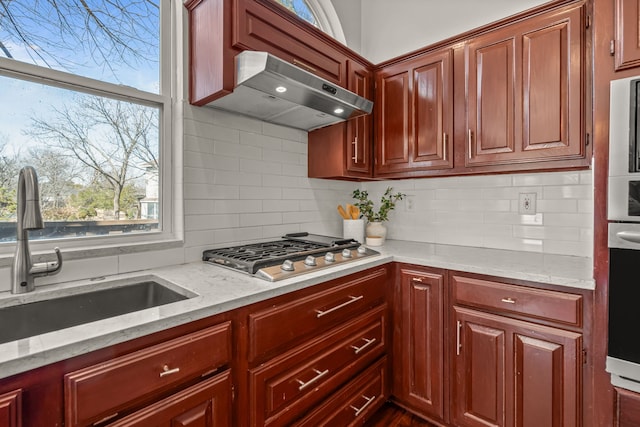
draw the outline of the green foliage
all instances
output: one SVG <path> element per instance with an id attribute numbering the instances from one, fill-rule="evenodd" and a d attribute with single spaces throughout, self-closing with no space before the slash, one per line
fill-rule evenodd
<path id="1" fill-rule="evenodd" d="M 7 220 L 15 218 L 16 213 L 17 209 L 16 198 L 16 189 L 8 189 L 4 187 L 0 187 L 0 220 Z"/>
<path id="2" fill-rule="evenodd" d="M 369 222 L 388 221 L 388 215 L 391 210 L 395 209 L 395 204 L 407 195 L 399 192 L 392 195 L 392 187 L 388 187 L 381 199 L 381 204 L 379 209 L 376 213 L 374 210 L 374 203 L 370 199 L 367 191 L 357 189 L 353 191 L 352 197 L 359 201 L 353 204 L 358 207 L 362 216 L 366 217 Z"/>

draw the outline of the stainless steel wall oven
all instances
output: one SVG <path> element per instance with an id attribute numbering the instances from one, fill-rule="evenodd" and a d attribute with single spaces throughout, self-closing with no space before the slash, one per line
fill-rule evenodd
<path id="1" fill-rule="evenodd" d="M 640 76 L 611 81 L 610 103 L 609 173 L 608 182 L 608 202 L 607 206 L 608 218 L 609 274 L 609 314 L 607 370 L 611 375 L 611 380 L 614 385 L 640 392 L 640 337 L 636 334 L 640 326 L 640 281 L 636 273 L 640 267 Z"/>

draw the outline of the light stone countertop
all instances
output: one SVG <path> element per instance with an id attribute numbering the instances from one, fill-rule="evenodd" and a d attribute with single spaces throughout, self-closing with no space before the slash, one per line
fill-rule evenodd
<path id="1" fill-rule="evenodd" d="M 422 243 L 398 241 L 387 241 L 384 246 L 371 248 L 380 251 L 379 255 L 277 282 L 269 282 L 217 266 L 201 262 L 178 265 L 109 277 L 99 281 L 84 280 L 39 287 L 32 293 L 20 295 L 0 294 L 0 307 L 49 299 L 72 293 L 84 292 L 96 288 L 108 288 L 146 279 L 152 279 L 193 297 L 185 300 L 11 342 L 0 344 L 0 379 L 6 377 L 122 342 L 254 303 L 393 261 L 510 278 L 583 289 L 594 289 L 595 283 L 592 277 L 592 260 L 588 258 Z M 3 324 L 0 328 L 11 327 Z"/>

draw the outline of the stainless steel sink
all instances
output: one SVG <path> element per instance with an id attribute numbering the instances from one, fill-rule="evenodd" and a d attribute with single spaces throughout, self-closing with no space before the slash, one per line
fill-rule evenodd
<path id="1" fill-rule="evenodd" d="M 143 281 L 116 287 L 101 289 L 34 302 L 0 308 L 0 343 L 8 342 L 95 321 L 188 299 L 189 297 L 153 280 Z"/>

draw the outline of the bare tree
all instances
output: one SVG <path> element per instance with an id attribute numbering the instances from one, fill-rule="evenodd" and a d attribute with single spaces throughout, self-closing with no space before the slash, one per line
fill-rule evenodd
<path id="1" fill-rule="evenodd" d="M 141 177 L 143 173 L 143 163 L 157 161 L 158 144 L 157 109 L 95 96 L 82 96 L 69 107 L 59 110 L 54 109 L 53 118 L 33 118 L 28 134 L 44 142 L 50 143 L 59 148 L 64 155 L 73 157 L 106 180 L 113 190 L 113 202 L 114 218 L 119 219 L 121 201 L 123 190 L 127 184 Z"/>
<path id="2" fill-rule="evenodd" d="M 113 64 L 120 63 L 130 64 L 139 60 L 157 60 L 159 0 L 0 0 L 0 51 L 7 57 L 12 58 L 11 46 L 15 45 L 23 47 L 35 63 L 42 63 L 51 68 L 61 67 L 66 70 L 71 70 L 84 55 L 77 55 L 82 49 L 91 56 L 97 65 L 113 70 Z"/>
<path id="3" fill-rule="evenodd" d="M 10 153 L 8 147 L 8 136 L 0 134 L 0 188 L 10 189 L 14 189 L 17 185 L 18 176 L 20 167 L 20 157 L 19 153 Z"/>
<path id="4" fill-rule="evenodd" d="M 34 166 L 38 172 L 40 187 L 40 193 L 41 201 L 45 210 L 50 208 L 55 209 L 63 207 L 68 197 L 75 192 L 76 186 L 72 180 L 78 176 L 78 166 L 74 160 L 68 156 L 64 156 L 59 150 L 55 150 L 51 148 L 33 148 L 29 150 L 29 157 L 27 162 Z"/>

